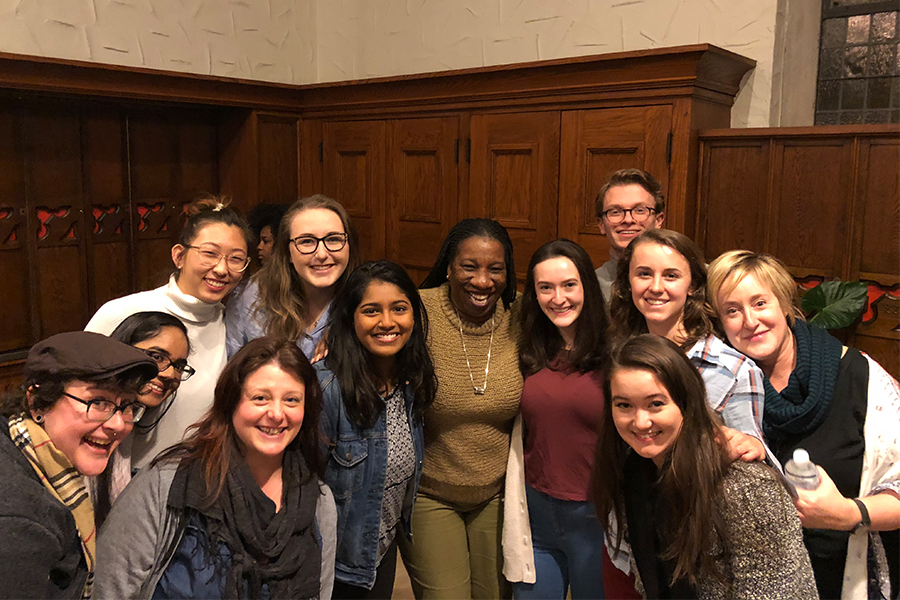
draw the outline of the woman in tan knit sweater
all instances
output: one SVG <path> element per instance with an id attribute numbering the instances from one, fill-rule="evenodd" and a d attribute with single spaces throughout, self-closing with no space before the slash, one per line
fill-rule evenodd
<path id="1" fill-rule="evenodd" d="M 522 388 L 511 308 L 517 292 L 511 240 L 502 225 L 489 219 L 466 219 L 457 224 L 446 237 L 435 265 L 423 283 L 421 296 L 429 317 L 428 340 L 438 380 L 437 398 L 425 417 L 425 453 L 422 477 L 412 519 L 413 541 L 400 547 L 418 599 L 449 598 L 500 598 L 510 596 L 501 571 L 501 501 L 513 420 L 517 413 Z"/>

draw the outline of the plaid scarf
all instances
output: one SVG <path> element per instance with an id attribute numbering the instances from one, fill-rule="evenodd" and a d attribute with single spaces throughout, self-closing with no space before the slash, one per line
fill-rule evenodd
<path id="1" fill-rule="evenodd" d="M 96 540 L 93 508 L 82 477 L 62 452 L 57 449 L 43 428 L 23 412 L 9 418 L 9 430 L 12 441 L 29 461 L 42 482 L 49 492 L 69 509 L 73 516 L 79 533 L 88 570 L 88 576 L 82 594 L 83 599 L 90 599 L 93 579 Z"/>

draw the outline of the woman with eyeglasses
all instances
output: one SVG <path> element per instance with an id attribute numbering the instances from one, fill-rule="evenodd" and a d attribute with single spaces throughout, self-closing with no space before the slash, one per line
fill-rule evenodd
<path id="1" fill-rule="evenodd" d="M 160 418 L 158 426 L 134 440 L 132 450 L 132 465 L 137 468 L 145 467 L 159 452 L 181 440 L 187 427 L 200 419 L 212 403 L 215 381 L 227 362 L 223 300 L 239 282 L 250 261 L 248 249 L 253 236 L 244 218 L 228 205 L 228 199 L 204 198 L 185 206 L 188 217 L 177 243 L 170 252 L 176 269 L 165 286 L 112 300 L 103 305 L 86 326 L 86 330 L 109 335 L 127 316 L 144 311 L 160 311 L 175 316 L 184 323 L 193 352 L 192 361 L 197 372 L 180 387 L 179 402 L 172 404 Z"/>
<path id="2" fill-rule="evenodd" d="M 0 598 L 90 598 L 95 560 L 96 529 L 93 506 L 83 481 L 104 471 L 110 456 L 142 415 L 145 406 L 138 402 L 138 393 L 157 373 L 156 363 L 142 351 L 98 334 L 80 331 L 55 335 L 33 346 L 24 365 L 24 383 L 3 398 L 0 409 L 0 531 Z"/>
<path id="3" fill-rule="evenodd" d="M 265 335 L 281 337 L 295 341 L 308 358 L 312 358 L 317 344 L 324 336 L 332 300 L 343 285 L 348 275 L 360 262 L 357 234 L 346 211 L 337 201 L 323 195 L 315 195 L 297 201 L 289 208 L 281 221 L 273 252 L 268 262 L 249 282 L 245 290 L 230 300 L 226 314 L 228 356 L 232 356 L 247 342 Z"/>
<path id="4" fill-rule="evenodd" d="M 145 436 L 155 429 L 174 401 L 176 393 L 181 383 L 189 379 L 196 371 L 187 363 L 190 347 L 186 326 L 177 318 L 166 313 L 152 311 L 136 313 L 126 318 L 111 334 L 111 338 L 144 351 L 156 364 L 160 373 L 142 389 L 139 399 L 146 409 L 140 423 L 136 423 L 132 435 L 128 436 L 111 456 L 108 466 L 101 475 L 91 480 L 91 494 L 94 501 L 96 522 L 99 527 L 108 515 L 110 507 L 132 478 L 133 468 L 131 459 L 132 443 L 134 439 Z"/>

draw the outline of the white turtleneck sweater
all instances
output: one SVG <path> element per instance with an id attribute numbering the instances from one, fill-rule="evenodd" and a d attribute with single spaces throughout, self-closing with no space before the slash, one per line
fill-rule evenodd
<path id="1" fill-rule="evenodd" d="M 84 329 L 108 335 L 128 316 L 141 311 L 156 311 L 168 313 L 180 319 L 187 329 L 192 351 L 187 361 L 197 371 L 189 380 L 181 384 L 172 405 L 156 427 L 145 435 L 133 435 L 132 454 L 132 467 L 143 468 L 161 451 L 183 439 L 186 427 L 199 420 L 212 405 L 216 380 L 226 364 L 226 332 L 223 317 L 224 306 L 220 303 L 209 304 L 182 292 L 178 287 L 173 274 L 168 284 L 156 289 L 137 293 L 107 302 L 96 313 Z"/>

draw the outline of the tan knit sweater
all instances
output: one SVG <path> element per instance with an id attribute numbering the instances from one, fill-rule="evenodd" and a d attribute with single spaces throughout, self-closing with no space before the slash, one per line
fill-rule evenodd
<path id="1" fill-rule="evenodd" d="M 499 300 L 494 315 L 494 339 L 486 392 L 483 396 L 475 395 L 460 338 L 458 317 L 450 301 L 448 284 L 420 292 L 429 317 L 429 342 L 438 381 L 438 392 L 434 403 L 425 416 L 425 456 L 420 491 L 445 502 L 460 504 L 478 504 L 491 498 L 502 489 L 509 449 L 513 420 L 518 412 L 523 382 L 519 369 L 513 315 L 516 305 L 508 312 Z M 485 365 L 491 337 L 491 319 L 481 325 L 473 326 L 463 321 L 463 331 L 475 385 L 483 386 Z"/>

